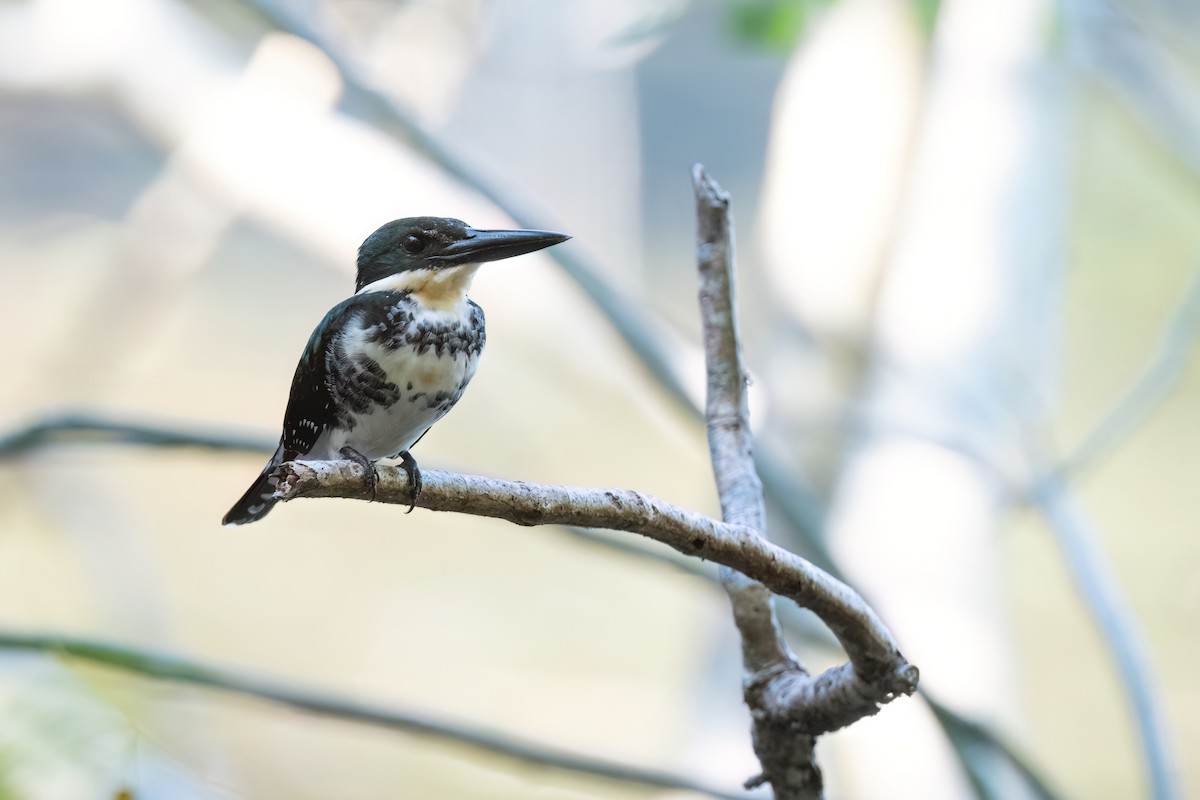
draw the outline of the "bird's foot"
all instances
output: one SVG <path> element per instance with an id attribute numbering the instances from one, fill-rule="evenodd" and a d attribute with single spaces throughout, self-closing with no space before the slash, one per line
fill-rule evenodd
<path id="1" fill-rule="evenodd" d="M 377 469 L 374 463 L 361 453 L 350 446 L 342 447 L 339 452 L 343 457 L 354 462 L 363 467 L 365 474 L 364 479 L 368 489 L 369 501 L 375 501 L 377 493 L 377 487 L 379 478 Z"/>
<path id="2" fill-rule="evenodd" d="M 414 509 L 417 502 L 423 489 L 423 481 L 419 467 L 412 455 L 407 450 L 401 452 L 399 456 L 401 460 L 401 466 L 408 475 L 411 492 L 411 500 L 409 510 L 405 513 L 410 513 Z"/>

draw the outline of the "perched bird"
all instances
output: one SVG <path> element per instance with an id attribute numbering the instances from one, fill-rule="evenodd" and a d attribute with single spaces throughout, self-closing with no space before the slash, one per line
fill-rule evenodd
<path id="1" fill-rule="evenodd" d="M 279 464 L 294 459 L 331 460 L 347 457 L 365 466 L 372 497 L 377 476 L 373 462 L 383 457 L 400 457 L 410 478 L 414 502 L 420 491 L 420 473 L 408 450 L 456 404 L 474 373 L 485 341 L 484 311 L 466 296 L 479 264 L 530 253 L 570 239 L 566 234 L 533 230 L 476 230 L 453 218 L 418 217 L 395 220 L 382 226 L 364 241 L 358 253 L 356 294 L 332 308 L 311 335 L 294 374 L 279 447 L 251 487 L 223 518 L 223 525 L 239 525 L 259 520 L 274 507 Z"/>

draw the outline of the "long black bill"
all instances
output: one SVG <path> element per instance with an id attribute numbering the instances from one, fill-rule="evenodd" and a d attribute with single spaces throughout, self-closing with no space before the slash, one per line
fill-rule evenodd
<path id="1" fill-rule="evenodd" d="M 569 240 L 569 235 L 555 232 L 535 230 L 479 230 L 468 228 L 465 237 L 443 247 L 435 258 L 447 265 L 488 262 L 527 254 Z"/>

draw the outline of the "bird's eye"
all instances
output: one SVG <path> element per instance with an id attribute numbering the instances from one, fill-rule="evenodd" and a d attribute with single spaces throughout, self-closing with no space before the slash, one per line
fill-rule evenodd
<path id="1" fill-rule="evenodd" d="M 427 243 L 424 238 L 414 234 L 410 234 L 403 239 L 402 246 L 405 251 L 411 254 L 416 254 L 422 251 Z"/>

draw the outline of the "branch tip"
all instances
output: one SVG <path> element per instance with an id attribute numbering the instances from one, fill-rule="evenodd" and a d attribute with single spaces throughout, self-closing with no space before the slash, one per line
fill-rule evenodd
<path id="1" fill-rule="evenodd" d="M 729 194 L 721 188 L 708 173 L 702 163 L 695 163 L 692 169 L 692 180 L 697 199 L 712 207 L 724 210 L 728 208 L 731 199 Z"/>

